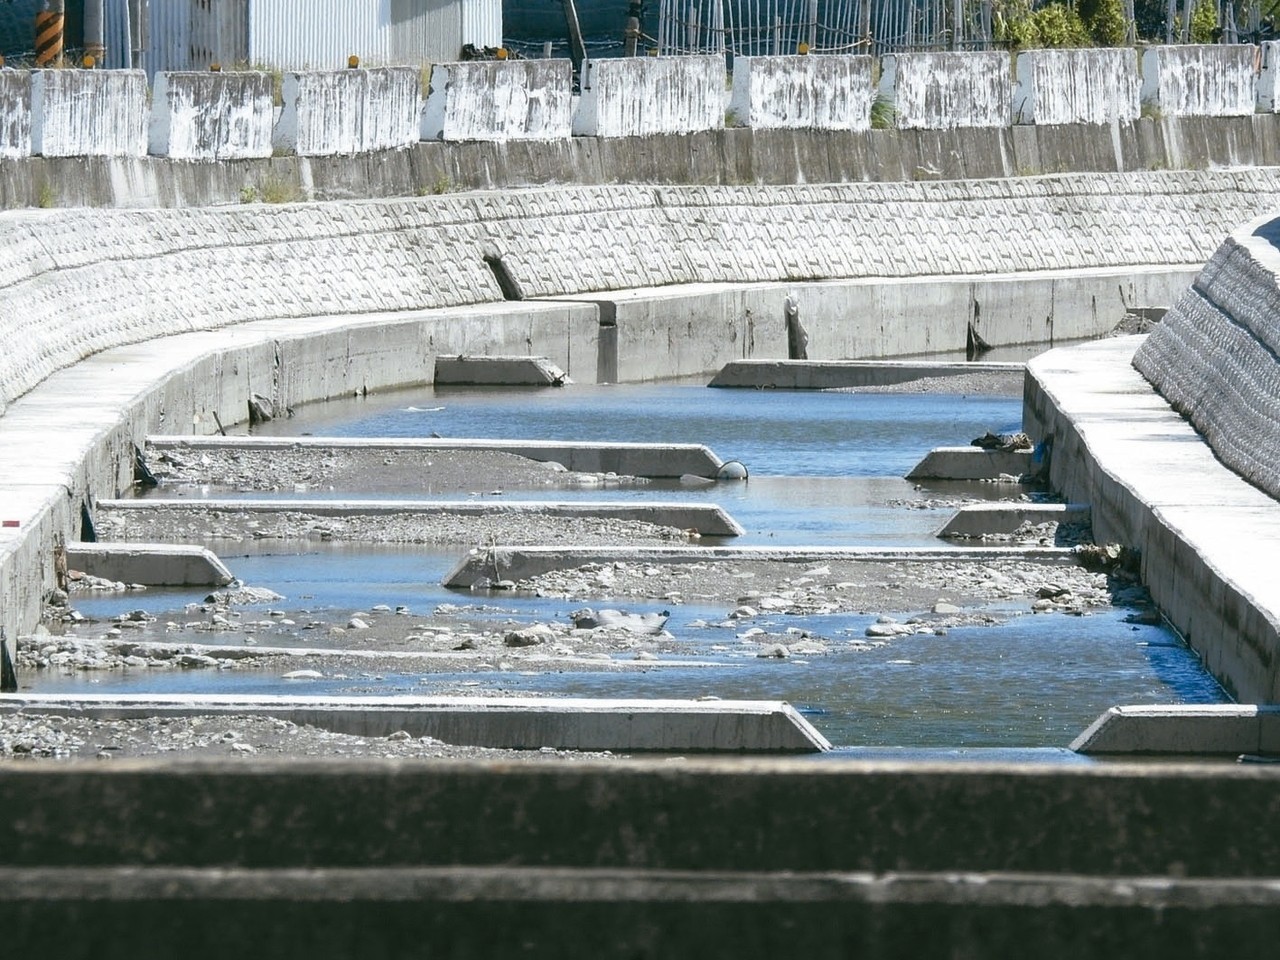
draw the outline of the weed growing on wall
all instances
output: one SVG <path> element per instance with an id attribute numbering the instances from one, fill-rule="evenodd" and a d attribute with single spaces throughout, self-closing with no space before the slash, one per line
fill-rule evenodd
<path id="1" fill-rule="evenodd" d="M 870 115 L 871 128 L 881 130 L 896 127 L 896 109 L 892 100 L 884 96 L 877 96 L 871 106 Z"/>

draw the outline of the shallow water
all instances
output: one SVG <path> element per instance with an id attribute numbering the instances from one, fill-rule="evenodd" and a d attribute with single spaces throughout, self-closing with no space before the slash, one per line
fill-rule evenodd
<path id="1" fill-rule="evenodd" d="M 727 609 L 672 606 L 669 628 L 681 646 L 667 661 L 697 660 L 705 666 L 629 664 L 624 669 L 590 670 L 568 665 L 554 673 L 493 668 L 445 674 L 350 669 L 304 684 L 281 679 L 295 664 L 264 671 L 131 672 L 123 675 L 42 676 L 38 689 L 149 692 L 293 693 L 368 695 L 472 691 L 620 697 L 700 697 L 784 699 L 796 704 L 834 744 L 848 748 L 908 747 L 974 756 L 992 748 L 1030 759 L 1061 761 L 1060 749 L 1103 711 L 1116 703 L 1222 703 L 1225 695 L 1172 630 L 1125 623 L 1126 610 L 1114 607 L 1085 616 L 1015 614 L 1003 625 L 952 628 L 946 636 L 911 635 L 871 650 L 855 647 L 875 614 L 762 617 L 749 623 L 784 638 L 789 627 L 827 640 L 828 654 L 763 660 L 735 634 L 748 624 L 719 628 Z M 749 529 L 743 543 L 931 545 L 949 509 L 911 509 L 937 493 L 1007 495 L 1018 488 L 991 484 L 919 490 L 901 478 L 931 447 L 963 444 L 982 433 L 1018 430 L 1021 402 L 1016 397 L 716 390 L 685 384 L 528 390 L 426 390 L 317 405 L 254 432 L 284 435 L 495 437 L 705 443 L 721 456 L 747 462 L 752 480 L 697 490 L 661 483 L 641 491 L 607 489 L 574 493 L 581 498 L 685 499 L 720 503 Z M 463 548 L 274 545 L 261 542 L 220 548 L 235 573 L 248 583 L 271 587 L 319 618 L 331 620 L 378 604 L 405 605 L 422 621 L 441 603 L 490 605 L 475 620 L 522 623 L 565 619 L 581 602 L 502 595 L 496 598 L 446 591 L 438 582 Z M 202 599 L 205 591 L 157 591 L 76 602 L 88 616 L 105 617 L 140 607 L 165 619 L 184 620 L 182 605 Z M 566 498 L 564 491 L 504 491 L 508 499 Z M 664 609 L 662 604 L 626 602 L 634 613 Z M 261 645 L 309 645 L 260 634 Z M 903 617 L 922 611 L 887 611 Z"/>

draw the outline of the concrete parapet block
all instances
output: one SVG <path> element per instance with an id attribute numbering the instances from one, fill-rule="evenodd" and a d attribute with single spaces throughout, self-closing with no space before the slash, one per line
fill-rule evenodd
<path id="1" fill-rule="evenodd" d="M 272 153 L 272 134 L 274 122 L 273 85 L 271 76 L 263 72 L 161 72 L 156 74 L 153 88 L 149 137 L 149 153 L 174 159 L 211 161 L 270 157 Z"/>
<path id="2" fill-rule="evenodd" d="M 231 582 L 233 575 L 223 562 L 207 548 L 193 545 L 94 542 L 68 544 L 66 548 L 67 562 L 70 569 L 109 580 L 153 586 L 221 586 Z"/>
<path id="3" fill-rule="evenodd" d="M 1218 705 L 1149 705 L 1112 707 L 1076 738 L 1069 748 L 1081 753 L 1095 755 L 1210 755 L 1227 756 L 1274 753 L 1280 745 L 1280 706 L 1263 706 L 1247 704 L 1222 704 Z"/>
<path id="4" fill-rule="evenodd" d="M 350 698 L 212 695 L 170 696 L 95 696 L 25 695 L 0 699 L 0 710 L 119 719 L 151 717 L 236 716 L 269 716 L 350 735 L 381 738 L 402 730 L 415 737 L 428 736 L 450 744 L 521 750 L 553 749 L 627 752 L 814 753 L 832 749 L 830 743 L 789 704 L 777 701 L 710 701 L 647 699 L 404 697 Z"/>
<path id="5" fill-rule="evenodd" d="M 468 141 L 556 140 L 569 138 L 572 132 L 572 65 L 568 59 L 538 60 L 452 62 L 433 65 L 421 123 L 421 140 Z"/>
<path id="6" fill-rule="evenodd" d="M 24 71 L 0 70 L 0 159 L 27 158 L 32 153 L 32 86 L 31 73 Z"/>
<path id="7" fill-rule="evenodd" d="M 437 356 L 433 383 L 443 385 L 561 386 L 572 382 L 565 372 L 545 357 L 512 357 L 459 355 L 455 356 Z"/>
<path id="8" fill-rule="evenodd" d="M 949 52 L 889 55 L 883 58 L 879 92 L 893 103 L 897 126 L 902 128 L 947 129 L 966 127 L 1000 127 L 1010 125 L 1012 100 L 1009 55 L 1001 51 L 982 52 Z"/>
<path id="9" fill-rule="evenodd" d="M 141 71 L 121 70 L 40 70 L 32 73 L 32 154 L 48 157 L 139 157 L 147 154 L 148 88 L 146 74 Z"/>
<path id="10" fill-rule="evenodd" d="M 1151 46 L 1143 53 L 1141 101 L 1166 117 L 1205 116 L 1247 116 L 1255 113 L 1258 48 L 1250 44 L 1213 45 Z"/>
<path id="11" fill-rule="evenodd" d="M 1260 44 L 1260 71 L 1256 90 L 1257 94 L 1256 105 L 1258 110 L 1265 113 L 1276 113 L 1280 108 L 1280 41 L 1265 41 Z"/>
<path id="12" fill-rule="evenodd" d="M 1007 479 L 1013 482 L 1034 472 L 1037 467 L 1032 451 L 1011 451 L 989 450 L 971 446 L 967 447 L 946 447 L 933 449 L 906 475 L 907 479 L 954 480 L 994 480 Z"/>
<path id="13" fill-rule="evenodd" d="M 286 73 L 283 82 L 283 108 L 274 133 L 274 145 L 302 156 L 348 155 L 407 147 L 420 139 L 420 74 L 415 68 L 386 67 L 322 72 Z"/>
<path id="14" fill-rule="evenodd" d="M 828 130 L 869 131 L 871 107 L 875 92 L 872 76 L 873 59 L 869 56 L 807 55 L 803 56 L 741 57 L 734 58 L 732 94 L 729 107 L 737 124 L 756 129 L 806 128 Z"/>
<path id="15" fill-rule="evenodd" d="M 724 101 L 725 69 L 723 56 L 672 56 L 589 60 L 585 65 L 581 96 L 572 131 L 577 135 L 605 137 L 625 137 L 694 132 L 721 129 L 724 125 Z"/>
<path id="16" fill-rule="evenodd" d="M 1023 50 L 1017 57 L 1017 84 L 1013 97 L 1013 116 L 1015 123 L 1045 125 L 1088 123 L 1132 122 L 1140 117 L 1141 77 L 1133 50 L 1125 48 Z"/>

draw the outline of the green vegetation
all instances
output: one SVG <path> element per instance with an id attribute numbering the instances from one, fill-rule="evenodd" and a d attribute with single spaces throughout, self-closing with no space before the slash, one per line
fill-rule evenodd
<path id="1" fill-rule="evenodd" d="M 881 130 L 893 128 L 896 124 L 896 109 L 891 99 L 879 95 L 871 105 L 870 118 L 871 129 Z"/>

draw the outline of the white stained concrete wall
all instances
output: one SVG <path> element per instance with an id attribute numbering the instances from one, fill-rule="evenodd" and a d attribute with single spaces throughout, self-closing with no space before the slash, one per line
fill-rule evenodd
<path id="1" fill-rule="evenodd" d="M 178 159 L 207 161 L 271 157 L 274 119 L 272 80 L 269 74 L 258 72 L 210 73 L 175 72 L 157 74 L 153 89 L 149 144 L 151 154 Z"/>
<path id="2" fill-rule="evenodd" d="M 946 129 L 961 127 L 996 127 L 1009 125 L 1011 118 L 1011 86 L 1008 54 L 1001 51 L 900 54 L 885 57 L 882 62 L 880 94 L 893 102 L 897 125 L 903 128 Z"/>
<path id="3" fill-rule="evenodd" d="M 758 129 L 783 128 L 808 128 L 842 130 L 866 130 L 870 128 L 870 114 L 874 93 L 872 78 L 872 58 L 868 56 L 780 56 L 776 57 L 739 57 L 734 60 L 731 108 L 739 124 Z"/>
<path id="4" fill-rule="evenodd" d="M 32 154 L 50 157 L 111 156 L 143 156 L 147 153 L 148 88 L 146 76 L 142 71 L 61 69 L 36 71 L 32 75 Z"/>
<path id="5" fill-rule="evenodd" d="M 472 141 L 539 140 L 566 139 L 572 134 L 572 63 L 566 59 L 549 60 L 485 61 L 434 64 L 422 119 L 421 136 L 423 140 Z"/>
<path id="6" fill-rule="evenodd" d="M 1136 54 L 1130 48 L 1100 48 L 1096 49 L 1049 49 L 1026 51 L 1017 56 L 1017 86 L 1014 93 L 1013 112 L 1015 123 L 1050 124 L 1130 122 L 1140 117 L 1141 80 Z"/>
<path id="7" fill-rule="evenodd" d="M 27 157 L 31 155 L 31 74 L 24 71 L 0 70 L 0 159 Z"/>
<path id="8" fill-rule="evenodd" d="M 390 67 L 366 70 L 362 69 L 285 74 L 283 85 L 283 108 L 275 130 L 274 145 L 302 156 L 344 155 L 407 147 L 419 139 L 421 106 L 419 71 L 415 68 Z"/>
<path id="9" fill-rule="evenodd" d="M 1257 109 L 1268 113 L 1277 111 L 1277 89 L 1280 83 L 1280 41 L 1264 41 L 1260 46 L 1260 74 L 1257 84 Z"/>
<path id="10" fill-rule="evenodd" d="M 575 135 L 617 137 L 684 133 L 722 128 L 724 123 L 725 66 L 723 56 L 681 56 L 624 58 L 588 61 L 584 69 L 581 99 L 573 127 Z"/>
<path id="11" fill-rule="evenodd" d="M 1258 48 L 1252 45 L 1234 45 L 1150 46 L 1143 55 L 1143 83 L 1141 97 L 1143 104 L 1149 104 L 1164 116 L 1246 116 L 1255 113 Z"/>

